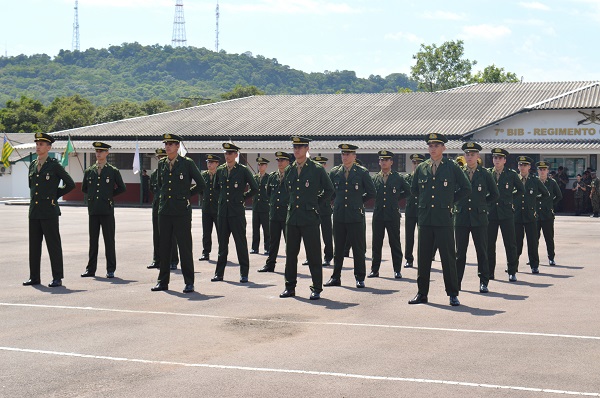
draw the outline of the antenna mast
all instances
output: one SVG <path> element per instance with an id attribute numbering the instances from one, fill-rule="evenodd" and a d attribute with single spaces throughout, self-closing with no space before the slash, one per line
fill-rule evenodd
<path id="1" fill-rule="evenodd" d="M 74 15 L 73 31 L 72 44 L 72 51 L 76 51 L 75 50 L 79 51 L 80 49 L 80 37 L 79 33 L 78 12 L 78 0 L 75 0 Z"/>
<path id="2" fill-rule="evenodd" d="M 185 24 L 183 8 L 183 0 L 177 0 L 175 7 L 175 14 L 173 27 L 172 46 L 175 47 L 182 46 L 186 46 L 187 44 L 185 28 Z"/>
<path id="3" fill-rule="evenodd" d="M 220 14 L 219 9 L 219 5 L 218 0 L 217 0 L 216 11 L 216 27 L 215 34 L 216 32 L 215 47 L 215 51 L 218 52 L 219 52 L 219 18 Z"/>

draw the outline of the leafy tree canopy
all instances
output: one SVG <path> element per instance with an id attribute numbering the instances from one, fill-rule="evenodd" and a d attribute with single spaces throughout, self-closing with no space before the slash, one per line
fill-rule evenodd
<path id="1" fill-rule="evenodd" d="M 484 71 L 479 71 L 471 77 L 471 83 L 495 83 L 514 82 L 518 82 L 520 81 L 515 73 L 509 72 L 505 72 L 503 68 L 498 68 L 494 63 L 483 70 Z"/>

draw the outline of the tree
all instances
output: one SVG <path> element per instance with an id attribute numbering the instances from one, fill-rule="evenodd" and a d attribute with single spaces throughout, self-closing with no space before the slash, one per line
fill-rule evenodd
<path id="1" fill-rule="evenodd" d="M 492 64 L 484 69 L 483 71 L 479 71 L 471 77 L 471 83 L 495 83 L 514 82 L 518 82 L 520 81 L 515 73 L 509 72 L 504 72 L 504 68 L 499 68 Z"/>
<path id="2" fill-rule="evenodd" d="M 125 119 L 145 115 L 140 105 L 129 101 L 120 101 L 112 104 L 106 107 L 101 107 L 97 110 L 95 119 L 96 123 L 103 123 Z"/>
<path id="3" fill-rule="evenodd" d="M 94 118 L 96 110 L 94 105 L 87 99 L 83 98 L 79 95 L 75 95 L 70 97 L 58 97 L 54 99 L 46 111 L 48 130 L 50 132 L 76 128 L 90 125 L 94 122 Z"/>
<path id="4" fill-rule="evenodd" d="M 152 99 L 145 102 L 141 105 L 141 109 L 148 115 L 151 115 L 159 113 L 166 112 L 172 110 L 172 107 L 168 105 L 165 101 L 157 99 Z"/>
<path id="5" fill-rule="evenodd" d="M 232 99 L 241 98 L 257 95 L 262 95 L 266 94 L 255 86 L 244 86 L 237 84 L 232 91 L 221 94 L 220 97 L 224 100 L 228 100 Z"/>
<path id="6" fill-rule="evenodd" d="M 439 47 L 434 44 L 430 45 L 421 44 L 420 51 L 412 57 L 417 61 L 415 65 L 411 67 L 411 77 L 418 82 L 418 88 L 430 92 L 448 89 L 468 84 L 471 73 L 471 67 L 476 65 L 477 61 L 472 61 L 463 58 L 464 55 L 463 40 L 445 42 Z"/>
<path id="7" fill-rule="evenodd" d="M 44 132 L 46 128 L 44 123 L 45 117 L 45 110 L 43 104 L 39 101 L 22 95 L 19 101 L 12 100 L 8 100 L 5 108 L 0 109 L 0 129 L 7 133 L 29 133 Z"/>

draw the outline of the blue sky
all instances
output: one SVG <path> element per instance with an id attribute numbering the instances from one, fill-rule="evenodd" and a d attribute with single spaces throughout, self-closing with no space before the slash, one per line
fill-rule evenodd
<path id="1" fill-rule="evenodd" d="M 526 81 L 566 81 L 599 79 L 600 52 L 596 45 L 600 23 L 600 0 L 524 1 L 478 1 L 322 0 L 221 0 L 220 5 L 220 48 L 230 53 L 250 52 L 277 59 L 282 64 L 308 72 L 354 70 L 360 78 L 375 74 L 383 76 L 396 72 L 409 73 L 420 44 L 440 44 L 448 40 L 464 40 L 466 58 L 479 61 L 474 71 L 493 64 L 515 73 Z M 79 0 L 79 15 L 81 50 L 91 47 L 99 48 L 135 41 L 145 45 L 171 43 L 176 0 Z M 2 0 L 2 23 L 0 27 L 0 47 L 9 55 L 44 53 L 53 56 L 61 49 L 71 49 L 75 0 Z M 215 1 L 183 0 L 188 45 L 215 49 Z"/>

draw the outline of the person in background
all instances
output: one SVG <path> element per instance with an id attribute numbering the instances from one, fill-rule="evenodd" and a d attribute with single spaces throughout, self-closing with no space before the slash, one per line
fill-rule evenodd
<path id="1" fill-rule="evenodd" d="M 580 174 L 577 174 L 576 179 L 573 183 L 572 188 L 573 193 L 574 191 L 575 212 L 575 216 L 580 216 L 584 209 L 584 197 L 586 193 L 587 189 L 586 185 L 584 183 Z"/>
<path id="2" fill-rule="evenodd" d="M 555 260 L 554 227 L 554 209 L 556 205 L 562 198 L 562 193 L 556 181 L 548 177 L 549 164 L 543 160 L 536 163 L 540 181 L 544 184 L 550 195 L 538 202 L 537 212 L 538 216 L 537 224 L 538 228 L 538 241 L 543 233 L 546 244 L 548 259 L 551 266 L 556 265 Z"/>

